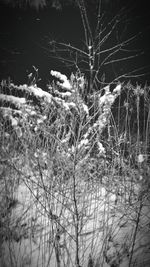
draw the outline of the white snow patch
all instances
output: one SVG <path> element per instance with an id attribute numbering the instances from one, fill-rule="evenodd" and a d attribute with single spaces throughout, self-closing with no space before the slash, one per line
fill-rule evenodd
<path id="1" fill-rule="evenodd" d="M 17 126 L 18 124 L 18 120 L 16 118 L 10 117 L 12 126 Z"/>
<path id="2" fill-rule="evenodd" d="M 82 105 L 84 110 L 85 111 L 88 116 L 89 114 L 88 106 L 87 105 L 83 103 Z"/>
<path id="3" fill-rule="evenodd" d="M 52 99 L 52 95 L 45 91 L 44 91 L 40 88 L 36 86 L 29 86 L 28 89 L 28 91 L 32 93 L 36 96 L 41 97 L 39 98 L 45 97 L 47 102 L 49 102 L 50 103 Z"/>
<path id="4" fill-rule="evenodd" d="M 52 76 L 54 76 L 62 81 L 62 84 L 61 82 L 57 82 L 58 85 L 63 88 L 70 90 L 72 89 L 72 87 L 69 81 L 68 80 L 66 75 L 59 73 L 61 72 L 51 70 L 51 72 L 50 72 Z"/>
<path id="5" fill-rule="evenodd" d="M 140 163 L 144 162 L 144 155 L 143 154 L 139 154 L 138 157 L 138 162 Z"/>
<path id="6" fill-rule="evenodd" d="M 3 101 L 7 101 L 12 103 L 19 107 L 23 104 L 27 103 L 26 102 L 26 99 L 25 98 L 21 98 L 10 95 L 0 94 L 0 99 Z"/>
<path id="7" fill-rule="evenodd" d="M 99 152 L 101 153 L 105 153 L 106 152 L 104 147 L 103 147 L 102 143 L 98 142 L 97 145 L 98 143 Z"/>
<path id="8" fill-rule="evenodd" d="M 100 107 L 102 105 L 106 102 L 106 95 L 104 94 L 101 98 L 100 96 L 99 102 Z"/>
<path id="9" fill-rule="evenodd" d="M 37 119 L 37 124 L 42 124 L 43 122 L 43 120 L 41 119 Z"/>
<path id="10" fill-rule="evenodd" d="M 114 90 L 112 91 L 115 93 L 120 94 L 121 90 L 121 84 L 118 84 Z"/>
<path id="11" fill-rule="evenodd" d="M 63 106 L 66 110 L 69 110 L 69 106 L 67 102 L 66 104 L 64 101 Z"/>
<path id="12" fill-rule="evenodd" d="M 66 93 L 61 92 L 60 94 L 62 97 L 66 97 L 69 96 L 67 97 L 71 96 L 71 92 L 64 92 Z"/>
<path id="13" fill-rule="evenodd" d="M 89 141 L 88 139 L 83 139 L 85 140 L 81 140 L 80 144 L 78 145 L 78 149 L 82 147 L 84 145 L 86 145 L 90 142 Z"/>
<path id="14" fill-rule="evenodd" d="M 76 104 L 72 102 L 70 102 L 67 104 L 71 107 L 76 107 Z"/>
<path id="15" fill-rule="evenodd" d="M 33 116 L 37 114 L 35 110 L 34 112 L 33 109 L 30 113 L 31 116 Z"/>

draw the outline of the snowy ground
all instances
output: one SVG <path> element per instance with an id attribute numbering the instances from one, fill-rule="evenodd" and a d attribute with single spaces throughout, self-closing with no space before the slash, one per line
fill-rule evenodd
<path id="1" fill-rule="evenodd" d="M 42 186 L 34 178 L 32 182 L 28 180 L 21 182 L 16 191 L 15 197 L 18 201 L 9 214 L 9 237 L 1 244 L 0 267 L 22 267 L 29 266 L 33 267 L 60 266 L 75 266 L 74 261 L 76 244 L 75 239 L 75 230 L 73 197 L 70 190 L 71 186 L 69 181 L 66 187 L 62 187 L 57 191 L 50 187 L 44 190 Z M 130 203 L 123 203 L 123 198 L 116 197 L 116 195 L 107 191 L 107 188 L 99 184 L 89 184 L 80 182 L 77 192 L 79 214 L 80 218 L 79 230 L 79 254 L 81 266 L 88 266 L 90 254 L 94 262 L 94 266 L 99 267 L 119 266 L 120 267 L 134 266 L 139 267 L 150 267 L 150 200 L 148 196 L 141 202 L 136 199 Z M 132 265 L 130 265 L 131 259 L 131 253 L 133 249 Z M 56 264 L 56 258 L 60 260 L 60 265 Z"/>

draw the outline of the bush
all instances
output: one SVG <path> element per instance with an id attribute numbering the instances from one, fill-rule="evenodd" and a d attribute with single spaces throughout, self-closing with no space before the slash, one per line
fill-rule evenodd
<path id="1" fill-rule="evenodd" d="M 149 112 L 148 100 L 149 88 L 134 87 L 130 83 L 117 85 L 111 93 L 109 86 L 103 88 L 104 94 L 98 93 L 92 93 L 90 102 L 86 103 L 82 94 L 82 90 L 86 83 L 83 76 L 72 74 L 70 79 L 58 72 L 50 72 L 56 79 L 48 88 L 48 92 L 44 91 L 35 84 L 16 86 L 12 83 L 2 83 L 0 99 L 2 104 L 1 111 L 1 175 L 2 196 L 1 217 L 1 249 L 5 252 L 1 256 L 1 263 L 5 266 L 24 266 L 28 264 L 38 266 L 57 263 L 57 266 L 106 266 L 106 264 L 118 266 L 125 263 L 131 267 L 137 256 L 133 249 L 141 250 L 140 246 L 137 240 L 142 234 L 141 227 L 148 224 L 145 213 L 147 209 L 146 202 L 149 197 L 149 171 L 148 158 L 149 128 L 148 124 Z M 137 122 L 136 128 L 133 124 L 135 117 Z M 141 125 L 141 116 L 145 121 Z M 24 250 L 27 243 L 28 251 Z M 137 258 L 139 266 L 141 259 Z M 9 259 L 6 263 L 6 254 Z M 16 96 L 18 91 L 20 97 Z"/>

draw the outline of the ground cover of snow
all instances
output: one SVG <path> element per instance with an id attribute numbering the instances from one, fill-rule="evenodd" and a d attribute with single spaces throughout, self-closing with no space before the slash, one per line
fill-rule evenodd
<path id="1" fill-rule="evenodd" d="M 9 215 L 9 235 L 9 239 L 4 241 L 1 245 L 0 266 L 5 267 L 16 266 L 14 267 L 29 266 L 33 267 L 40 266 L 57 266 L 56 261 L 57 256 L 59 256 L 60 262 L 60 266 L 75 266 L 75 256 L 76 242 L 74 214 L 74 205 L 72 191 L 72 182 L 68 181 L 65 185 L 62 185 L 55 189 L 46 182 L 42 182 L 39 177 L 33 176 L 22 180 L 16 189 L 14 197 L 17 199 L 17 203 Z M 81 266 L 88 266 L 89 256 L 94 260 L 94 266 L 101 266 L 106 267 L 113 266 L 128 267 L 126 266 L 148 267 L 150 262 L 150 215 L 149 211 L 150 207 L 150 200 L 148 196 L 140 202 L 136 198 L 130 203 L 123 203 L 123 198 L 119 198 L 115 193 L 110 192 L 107 187 L 98 182 L 92 183 L 85 181 L 77 181 L 77 187 L 76 196 L 78 200 L 78 207 L 80 220 L 79 227 L 79 254 Z M 132 265 L 129 265 L 131 260 L 131 252 L 133 248 Z M 138 219 L 139 210 L 140 211 L 139 222 Z M 45 181 L 47 176 L 45 174 Z M 137 185 L 137 191 L 139 190 Z"/>

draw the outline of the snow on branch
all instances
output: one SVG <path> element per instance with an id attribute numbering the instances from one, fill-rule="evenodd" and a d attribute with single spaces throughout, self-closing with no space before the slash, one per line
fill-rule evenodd
<path id="1" fill-rule="evenodd" d="M 68 80 L 66 75 L 59 73 L 61 72 L 51 70 L 50 74 L 53 76 L 54 76 L 60 80 L 62 82 L 57 81 L 57 85 L 58 85 L 63 88 L 68 90 L 71 91 L 72 87 L 69 81 L 70 80 Z"/>
<path id="2" fill-rule="evenodd" d="M 105 93 L 102 97 L 100 92 L 96 94 L 96 98 L 93 97 L 93 103 L 96 99 L 97 110 L 96 111 L 97 117 L 94 121 L 92 119 L 94 115 L 90 113 L 90 106 L 84 102 L 83 94 L 84 84 L 86 87 L 86 80 L 82 74 L 71 75 L 70 80 L 68 80 L 67 76 L 56 71 L 51 70 L 50 74 L 61 81 L 53 81 L 51 85 L 48 88 L 49 92 L 44 91 L 35 84 L 29 86 L 25 84 L 17 86 L 12 83 L 6 85 L 9 90 L 9 95 L 6 95 L 2 88 L 2 94 L 0 94 L 0 100 L 5 101 L 11 104 L 14 104 L 14 111 L 18 109 L 20 113 L 13 112 L 13 108 L 7 107 L 3 107 L 2 115 L 10 121 L 12 126 L 17 130 L 27 125 L 30 130 L 34 133 L 38 131 L 43 132 L 46 126 L 50 124 L 52 117 L 53 124 L 57 133 L 57 123 L 59 124 L 58 131 L 60 133 L 61 143 L 70 147 L 73 146 L 73 147 L 77 146 L 77 149 L 81 151 L 89 150 L 91 147 L 95 147 L 95 143 L 100 155 L 101 154 L 105 154 L 105 150 L 101 142 L 100 137 L 102 132 L 108 124 L 111 112 L 111 108 L 115 100 L 121 91 L 121 84 L 118 84 L 111 93 L 109 85 L 104 88 Z M 17 95 L 25 96 L 22 97 L 10 95 L 12 91 Z M 19 132 L 19 136 L 21 136 L 21 129 Z M 81 79 L 82 81 L 82 87 L 81 84 Z"/>
<path id="3" fill-rule="evenodd" d="M 99 152 L 99 155 L 105 155 L 105 149 L 100 141 L 101 134 L 109 122 L 109 120 L 111 112 L 111 108 L 116 99 L 121 92 L 121 84 L 118 84 L 113 91 L 114 92 L 110 92 L 110 87 L 109 85 L 104 88 L 105 92 L 103 96 L 100 95 L 100 92 L 97 96 L 98 100 L 98 110 L 99 114 L 98 118 L 95 123 L 92 126 L 91 125 L 83 136 L 78 145 L 78 149 L 80 149 L 84 147 L 84 150 L 89 149 L 87 148 L 92 146 L 89 144 L 95 142 L 96 145 L 97 143 L 97 148 Z"/>
<path id="4" fill-rule="evenodd" d="M 110 88 L 109 85 L 104 88 L 105 92 L 105 93 L 103 96 L 99 96 L 99 105 L 100 115 L 98 119 L 99 129 L 99 133 L 100 135 L 106 126 L 108 124 L 111 111 L 111 108 L 116 99 L 121 92 L 121 84 L 118 84 L 114 90 L 112 91 L 114 92 L 110 92 Z"/>
<path id="5" fill-rule="evenodd" d="M 0 94 L 0 100 L 8 102 L 10 102 L 16 106 L 16 107 L 20 108 L 21 106 L 22 105 L 26 103 L 26 99 L 25 98 L 21 98 L 10 95 Z"/>
<path id="6" fill-rule="evenodd" d="M 31 95 L 32 94 L 37 97 L 42 98 L 44 97 L 45 98 L 45 102 L 46 100 L 49 104 L 51 102 L 52 98 L 51 94 L 50 94 L 47 92 L 38 87 L 36 86 L 38 85 L 33 85 L 29 86 L 26 84 L 18 86 L 16 86 L 12 84 L 11 85 L 15 88 L 13 89 L 20 90 Z"/>

